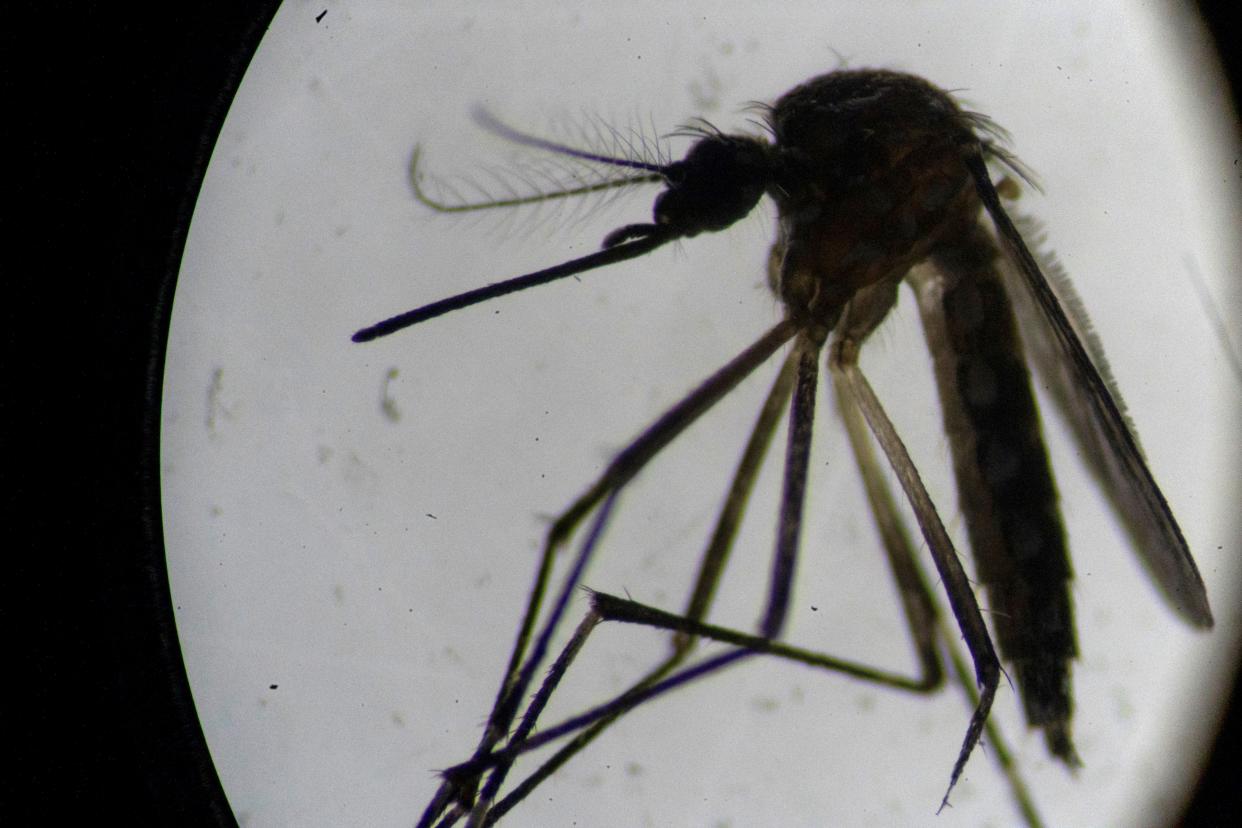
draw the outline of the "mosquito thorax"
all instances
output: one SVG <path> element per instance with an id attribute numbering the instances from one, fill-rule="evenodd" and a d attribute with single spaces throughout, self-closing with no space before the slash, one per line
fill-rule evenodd
<path id="1" fill-rule="evenodd" d="M 751 137 L 714 134 L 699 139 L 690 149 L 683 160 L 668 165 L 663 171 L 667 187 L 656 199 L 653 212 L 656 225 L 670 229 L 678 235 L 689 237 L 700 233 L 723 230 L 748 214 L 764 194 L 772 176 L 771 147 L 764 142 Z"/>
<path id="2" fill-rule="evenodd" d="M 948 94 L 917 77 L 883 70 L 833 71 L 786 92 L 768 111 L 768 120 L 775 139 L 771 193 L 779 209 L 777 292 L 793 316 L 832 325 L 844 305 L 861 290 L 897 280 L 926 257 L 944 237 L 976 221 L 980 207 L 964 157 L 969 147 L 979 148 L 970 114 L 964 113 Z"/>

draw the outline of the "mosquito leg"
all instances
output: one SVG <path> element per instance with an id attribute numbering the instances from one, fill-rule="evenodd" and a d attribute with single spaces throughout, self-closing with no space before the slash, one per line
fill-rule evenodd
<path id="1" fill-rule="evenodd" d="M 554 662 L 547 675 L 523 715 L 521 723 L 510 738 L 509 743 L 520 743 L 526 739 L 534 727 L 556 688 L 585 643 L 588 637 L 602 619 L 598 612 L 592 609 L 582 620 L 571 639 Z M 496 765 L 483 788 L 467 823 L 467 828 L 480 828 L 484 825 L 492 824 L 500 815 L 488 819 L 492 805 L 512 765 L 511 761 Z"/>
<path id="2" fill-rule="evenodd" d="M 793 392 L 799 356 L 795 351 L 790 353 L 763 407 L 739 464 L 699 570 L 697 579 L 684 613 L 685 618 L 700 621 L 704 619 L 715 597 L 715 592 L 729 559 L 740 523 L 781 413 Z M 673 638 L 674 651 L 688 653 L 693 644 L 693 638 L 678 635 Z"/>
<path id="3" fill-rule="evenodd" d="M 797 376 L 791 409 L 783 492 L 769 600 L 760 631 L 763 638 L 776 638 L 785 619 L 795 566 L 810 449 L 818 371 L 819 344 L 802 333 L 796 342 Z M 449 778 L 481 772 L 487 767 L 505 765 L 519 754 L 600 720 L 671 688 L 662 686 L 671 681 L 681 684 L 757 652 L 753 649 L 740 649 L 709 660 L 686 671 L 682 675 L 632 694 L 624 694 L 613 704 L 605 705 L 566 723 L 554 733 L 545 732 L 520 743 L 511 740 L 507 747 L 493 753 L 489 749 L 500 741 L 499 733 L 486 751 L 478 751 L 470 761 L 451 769 Z M 563 590 L 572 589 L 602 528 L 607 513 L 618 492 L 614 486 Z M 502 701 L 502 709 L 509 706 L 524 693 L 534 664 L 541 658 L 536 650 L 522 669 L 522 680 L 514 682 L 508 698 Z M 662 431 L 663 418 L 618 458 L 618 462 L 652 435 Z M 562 608 L 558 606 L 540 638 L 540 645 L 544 643 Z M 493 723 L 503 722 L 506 730 L 512 715 L 489 724 L 489 731 L 495 730 Z M 772 334 L 782 330 L 778 325 Z"/>
<path id="4" fill-rule="evenodd" d="M 513 686 L 512 695 L 505 702 L 514 706 L 512 713 L 502 708 L 506 732 L 516 710 L 516 706 L 532 683 L 535 671 L 539 669 L 558 625 L 605 529 L 609 517 L 619 494 L 619 489 L 613 489 L 599 509 L 592 526 L 563 582 L 547 621 L 535 643 L 530 658 L 525 662 Z M 559 657 L 553 669 L 528 707 L 520 725 L 514 734 L 508 737 L 509 744 L 523 741 L 530 732 L 560 679 L 599 619 L 590 612 L 579 627 L 578 631 Z M 477 828 L 499 790 L 512 764 L 512 760 L 497 762 L 473 809 L 467 828 Z M 495 744 L 500 742 L 506 734 L 497 732 Z M 488 730 L 493 730 L 493 723 L 489 722 Z"/>
<path id="5" fill-rule="evenodd" d="M 966 641 L 975 665 L 976 680 L 981 689 L 979 702 L 971 719 L 941 807 L 946 805 L 950 794 L 981 735 L 999 683 L 1000 666 L 969 581 L 935 508 L 908 453 L 857 363 L 857 340 L 839 339 L 833 345 L 830 367 L 840 387 L 853 398 L 898 478 L 912 507 L 948 595 L 950 606 Z"/>
<path id="6" fill-rule="evenodd" d="M 809 335 L 799 335 L 796 351 L 798 355 L 798 372 L 791 409 L 781 504 L 767 610 L 760 626 L 760 634 L 766 638 L 778 638 L 785 623 L 795 570 L 801 528 L 814 418 L 815 401 L 818 379 L 818 356 L 823 343 L 813 343 Z"/>
<path id="7" fill-rule="evenodd" d="M 547 535 L 539 572 L 507 672 L 511 680 L 516 677 L 538 614 L 557 551 L 583 519 L 609 494 L 617 492 L 627 483 L 661 450 L 679 435 L 698 417 L 729 392 L 793 335 L 795 326 L 784 321 L 717 372 L 661 417 L 612 461 L 597 481 L 554 522 Z M 512 694 L 502 687 L 502 696 L 519 695 L 526 688 L 519 688 L 516 694 Z M 559 618 L 551 618 L 547 625 L 552 627 Z"/>
<path id="8" fill-rule="evenodd" d="M 658 420 L 615 458 L 596 482 L 556 520 L 548 532 L 525 614 L 500 688 L 482 738 L 474 754 L 476 758 L 488 755 L 506 736 L 536 669 L 547 649 L 537 649 L 523 666 L 551 575 L 557 552 L 578 525 L 604 498 L 617 493 L 639 470 L 701 415 L 735 387 L 796 333 L 796 324 L 787 320 L 778 324 L 751 346 L 711 376 Z M 419 825 L 429 825 L 453 801 L 471 808 L 475 783 L 466 784 L 462 778 L 448 778 L 442 784 Z M 584 544 L 583 560 L 561 590 L 563 595 L 571 594 L 594 546 Z M 560 620 L 563 606 L 549 615 L 539 640 L 546 643 Z"/>
<path id="9" fill-rule="evenodd" d="M 903 611 L 929 690 L 937 688 L 943 680 L 942 664 L 936 649 L 935 630 L 939 622 L 939 614 L 929 587 L 913 553 L 913 546 L 874 453 L 863 415 L 840 374 L 832 371 L 838 409 L 844 422 L 851 447 L 885 553 L 897 587 Z"/>
<path id="10" fill-rule="evenodd" d="M 1041 828 L 1044 824 L 1024 781 L 1019 774 L 1012 754 L 998 726 L 990 718 L 985 725 L 988 746 L 995 762 L 1007 780 L 1016 807 L 1028 828 Z M 980 700 L 978 692 L 975 688 L 970 670 L 960 654 L 949 632 L 941 622 L 939 629 L 955 678 L 964 691 L 971 706 L 977 706 Z"/>
<path id="11" fill-rule="evenodd" d="M 935 689 L 941 677 L 937 675 L 931 683 L 926 676 L 911 677 L 787 644 L 770 638 L 697 621 L 630 600 L 603 593 L 592 593 L 592 606 L 602 620 L 622 622 L 675 631 L 681 634 L 730 644 L 757 654 L 770 655 L 843 674 L 873 683 L 904 690 L 925 693 Z"/>
<path id="12" fill-rule="evenodd" d="M 491 755 L 491 748 L 505 739 L 519 700 L 523 696 L 542 660 L 557 625 L 605 528 L 619 492 L 614 490 L 601 506 L 558 595 L 549 620 L 538 637 L 531 657 L 523 664 L 517 678 L 506 676 L 505 687 L 511 688 L 512 696 L 499 696 L 474 759 Z M 470 825 L 477 826 L 497 793 L 512 762 L 503 757 L 487 765 L 493 770 L 480 796 L 476 794 L 481 772 L 463 772 L 473 764 L 460 765 L 444 773 L 444 781 L 418 823 L 419 828 L 432 825 L 449 804 L 455 804 L 455 810 L 438 824 L 449 825 L 456 823 L 462 808 L 471 809 Z M 545 681 L 546 692 L 541 689 L 542 702 L 538 697 L 528 709 L 524 732 L 515 738 L 525 738 L 555 685 L 597 621 L 589 615 L 581 624 L 577 633 L 557 660 L 565 663 L 550 685 Z"/>
<path id="13" fill-rule="evenodd" d="M 710 543 L 705 553 L 686 611 L 686 616 L 699 620 L 705 616 L 726 563 L 750 492 L 782 410 L 791 393 L 796 371 L 796 354 L 791 352 L 762 409 L 730 487 Z M 492 809 L 488 824 L 499 818 L 592 741 L 618 717 L 619 714 L 602 720 L 579 732 L 553 756 L 533 772 Z M 666 677 L 688 656 L 694 644 L 694 637 L 679 633 L 673 637 L 673 653 L 633 685 L 626 693 L 638 692 Z M 770 278 L 779 264 L 779 256 L 774 251 L 769 269 Z M 580 502 L 588 500 L 590 491 Z M 572 506 L 566 517 L 575 510 Z"/>
<path id="14" fill-rule="evenodd" d="M 935 641 L 938 634 L 951 665 L 954 677 L 963 690 L 972 709 L 978 705 L 980 698 L 970 671 L 960 655 L 953 636 L 946 629 L 922 570 L 913 553 L 913 547 L 887 483 L 875 457 L 863 417 L 857 406 L 851 404 L 851 397 L 836 376 L 837 400 L 885 550 L 898 587 L 905 615 L 925 673 L 933 683 L 928 689 L 933 689 L 941 683 L 943 672 Z M 990 718 L 984 729 L 991 754 L 1007 781 L 1016 807 L 1028 828 L 1039 828 L 1043 824 L 1024 781 L 1019 774 L 1003 735 Z"/>
<path id="15" fill-rule="evenodd" d="M 710 541 L 700 564 L 698 576 L 685 611 L 685 618 L 700 621 L 705 617 L 723 573 L 751 492 L 780 416 L 792 393 L 797 363 L 796 352 L 790 352 L 760 412 L 730 486 Z M 577 753 L 589 744 L 619 717 L 619 713 L 597 722 L 576 734 L 569 742 L 491 808 L 487 824 L 500 818 Z M 626 691 L 635 692 L 652 685 L 669 675 L 690 654 L 696 638 L 684 632 L 677 632 L 673 638 L 672 653 Z"/>

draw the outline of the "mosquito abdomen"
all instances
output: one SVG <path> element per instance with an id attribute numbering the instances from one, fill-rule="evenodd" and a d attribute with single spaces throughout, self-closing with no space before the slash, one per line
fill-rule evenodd
<path id="1" fill-rule="evenodd" d="M 977 225 L 938 247 L 932 257 L 934 275 L 916 278 L 925 330 L 932 353 L 955 470 L 960 501 L 990 618 L 1003 660 L 1010 665 L 1030 725 L 1044 730 L 1050 752 L 1072 765 L 1078 762 L 1069 732 L 1072 712 L 1071 665 L 1076 649 L 1069 584 L 1071 573 L 1062 521 L 1028 372 L 1010 303 L 996 269 L 999 252 L 986 230 Z"/>

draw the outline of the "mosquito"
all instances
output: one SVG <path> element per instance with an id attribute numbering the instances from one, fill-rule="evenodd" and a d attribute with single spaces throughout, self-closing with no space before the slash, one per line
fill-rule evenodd
<path id="1" fill-rule="evenodd" d="M 615 176 L 550 193 L 470 204 L 441 204 L 420 189 L 415 149 L 411 175 L 418 200 L 437 212 L 497 208 L 646 183 L 662 184 L 650 221 L 618 227 L 589 255 L 437 301 L 359 330 L 352 340 L 366 342 L 481 302 L 647 254 L 670 242 L 726 229 L 751 212 L 765 195 L 777 205 L 777 227 L 768 262 L 768 283 L 783 306 L 783 318 L 645 429 L 551 525 L 507 668 L 481 738 L 471 757 L 447 770 L 418 825 L 492 825 L 627 711 L 660 695 L 759 654 L 788 659 L 884 686 L 926 693 L 941 687 L 947 667 L 974 705 L 940 805 L 943 809 L 985 729 L 1028 823 L 1039 820 L 988 716 L 1003 674 L 1016 686 L 1028 726 L 1042 732 L 1050 756 L 1072 768 L 1080 762 L 1073 740 L 1072 664 L 1077 652 L 1065 535 L 1027 364 L 1038 370 L 1157 588 L 1186 623 L 1205 630 L 1213 624 L 1204 585 L 1171 510 L 1151 475 L 1097 343 L 1057 266 L 1036 257 L 1001 202 L 1013 176 L 1030 181 L 999 126 L 918 76 L 884 70 L 837 70 L 809 80 L 761 109 L 768 136 L 725 134 L 703 121 L 681 131 L 695 140 L 683 159 L 663 164 L 591 152 L 526 134 L 484 115 L 484 127 L 517 144 L 621 171 Z M 735 470 L 685 608 L 678 614 L 609 594 L 592 592 L 589 610 L 539 682 L 569 603 L 598 548 L 620 493 L 639 471 L 701 415 L 784 348 L 788 349 Z M 821 357 L 825 364 L 918 658 L 919 676 L 898 674 L 782 643 L 797 566 Z M 992 627 L 913 462 L 859 364 L 859 349 L 894 306 L 901 282 L 913 288 L 932 360 L 967 533 Z M 751 633 L 709 624 L 707 616 L 760 466 L 782 414 L 789 423 L 769 586 L 758 629 Z M 595 627 L 607 620 L 671 631 L 671 652 L 624 693 L 565 721 L 538 729 L 541 713 Z M 911 507 L 970 661 L 960 658 L 872 445 L 878 445 Z M 563 739 L 558 752 L 508 791 L 503 785 L 519 755 Z M 581 540 L 559 585 L 552 580 L 553 564 L 580 526 Z M 728 644 L 723 652 L 686 665 L 700 638 Z M 1004 176 L 994 184 L 989 163 Z"/>

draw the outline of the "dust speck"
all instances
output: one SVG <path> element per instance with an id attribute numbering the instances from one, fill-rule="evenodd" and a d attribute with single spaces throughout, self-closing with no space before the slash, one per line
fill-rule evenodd
<path id="1" fill-rule="evenodd" d="M 385 418 L 394 423 L 400 422 L 401 412 L 392 393 L 392 385 L 399 375 L 397 367 L 390 367 L 387 372 L 382 386 L 380 403 L 381 411 Z"/>

